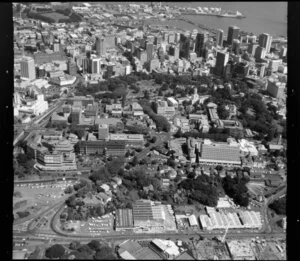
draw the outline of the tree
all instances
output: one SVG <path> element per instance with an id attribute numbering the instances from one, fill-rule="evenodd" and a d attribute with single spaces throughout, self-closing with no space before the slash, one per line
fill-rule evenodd
<path id="1" fill-rule="evenodd" d="M 64 255 L 65 251 L 65 249 L 62 245 L 56 244 L 52 246 L 46 250 L 45 255 L 47 257 L 52 259 L 53 258 L 60 258 Z"/>
<path id="2" fill-rule="evenodd" d="M 269 205 L 270 208 L 276 212 L 276 214 L 281 215 L 286 215 L 286 197 L 284 197 L 279 199 L 274 201 L 274 202 Z"/>
<path id="3" fill-rule="evenodd" d="M 174 135 L 175 138 L 179 138 L 183 136 L 183 132 L 182 131 L 180 127 Z"/>
<path id="4" fill-rule="evenodd" d="M 87 244 L 89 248 L 95 251 L 97 251 L 101 249 L 101 245 L 99 241 L 95 240 L 93 240 Z"/>
<path id="5" fill-rule="evenodd" d="M 173 168 L 175 168 L 176 164 L 175 160 L 171 159 L 173 158 L 168 158 L 167 162 L 167 166 L 168 165 Z"/>
<path id="6" fill-rule="evenodd" d="M 153 136 L 151 140 L 151 143 L 155 143 L 157 139 L 156 136 Z"/>
<path id="7" fill-rule="evenodd" d="M 114 254 L 113 250 L 108 246 L 104 246 L 102 247 L 101 248 L 101 249 L 97 251 L 94 257 L 94 259 L 99 260 L 113 260 L 117 259 L 115 255 Z"/>
<path id="8" fill-rule="evenodd" d="M 25 154 L 21 153 L 17 155 L 17 160 L 20 165 L 25 166 L 25 165 L 28 160 L 28 156 Z"/>
<path id="9" fill-rule="evenodd" d="M 74 191 L 72 186 L 68 186 L 65 190 L 64 192 L 67 194 L 70 194 Z"/>
<path id="10" fill-rule="evenodd" d="M 117 175 L 119 170 L 123 167 L 125 162 L 124 157 L 119 157 L 115 159 L 114 159 L 110 162 L 106 164 L 107 171 L 113 176 Z"/>
<path id="11" fill-rule="evenodd" d="M 69 249 L 73 250 L 77 250 L 81 245 L 79 241 L 72 241 L 69 246 Z"/>
<path id="12" fill-rule="evenodd" d="M 148 100 L 150 99 L 150 95 L 148 90 L 145 90 L 144 93 L 144 98 Z"/>
<path id="13" fill-rule="evenodd" d="M 138 157 L 136 156 L 134 156 L 131 163 L 134 167 L 135 166 L 138 164 Z"/>
<path id="14" fill-rule="evenodd" d="M 82 245 L 82 246 L 78 248 L 78 251 L 83 253 L 84 252 L 88 254 L 89 255 L 93 254 L 93 250 L 87 245 Z"/>
<path id="15" fill-rule="evenodd" d="M 228 110 L 227 111 L 224 105 L 221 105 L 217 107 L 217 112 L 220 119 L 226 119 L 228 118 L 230 114 Z"/>
<path id="16" fill-rule="evenodd" d="M 108 171 L 105 167 L 103 167 L 98 170 L 94 172 L 93 173 L 89 178 L 90 179 L 95 183 L 99 180 L 104 181 L 108 181 L 110 177 L 110 175 Z"/>

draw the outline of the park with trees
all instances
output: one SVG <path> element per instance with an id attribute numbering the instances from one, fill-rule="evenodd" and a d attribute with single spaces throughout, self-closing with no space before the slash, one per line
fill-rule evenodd
<path id="1" fill-rule="evenodd" d="M 86 244 L 82 244 L 78 241 L 74 241 L 69 244 L 69 246 L 65 246 L 60 244 L 55 244 L 45 250 L 45 257 L 52 259 L 69 259 L 92 260 L 114 260 L 118 259 L 115 253 L 113 248 L 108 245 L 108 243 L 102 240 L 92 240 Z"/>

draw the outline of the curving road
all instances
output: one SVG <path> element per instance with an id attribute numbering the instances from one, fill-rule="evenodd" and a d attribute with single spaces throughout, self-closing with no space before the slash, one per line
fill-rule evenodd
<path id="1" fill-rule="evenodd" d="M 18 234 L 14 233 L 14 239 L 20 239 L 26 237 L 31 240 L 41 240 L 46 239 L 50 237 L 54 240 L 59 241 L 69 242 L 75 240 L 88 241 L 92 239 L 98 239 L 96 238 L 116 241 L 114 240 L 140 239 L 165 238 L 180 239 L 189 238 L 201 236 L 209 238 L 212 238 L 224 233 L 225 232 L 210 232 L 206 231 L 200 232 L 168 232 L 160 234 L 154 233 L 141 233 L 143 234 L 135 233 L 122 233 L 110 235 L 92 235 L 88 236 L 69 234 L 63 232 L 56 228 L 55 224 L 58 218 L 61 211 L 64 207 L 64 203 L 59 202 L 50 208 L 42 212 L 41 218 L 47 214 L 47 213 L 55 208 L 59 209 L 58 210 L 55 215 L 51 218 L 50 225 L 52 232 L 40 232 L 37 230 L 30 228 L 31 222 L 28 226 L 27 232 L 22 232 Z M 272 229 L 268 223 L 267 217 L 268 209 L 268 205 L 278 198 L 286 193 L 286 186 L 284 188 L 280 190 L 274 195 L 269 198 L 266 202 L 264 206 L 263 213 L 267 226 L 265 229 L 259 232 L 251 232 L 246 230 L 242 232 L 238 231 L 228 231 L 226 238 L 230 238 L 237 239 L 258 237 L 263 238 L 285 238 L 287 233 L 281 232 L 272 232 Z M 75 192 L 71 194 L 69 195 L 75 194 Z"/>

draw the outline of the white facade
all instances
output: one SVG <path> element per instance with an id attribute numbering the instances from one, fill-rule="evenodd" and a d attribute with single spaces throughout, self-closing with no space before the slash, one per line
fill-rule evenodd
<path id="1" fill-rule="evenodd" d="M 37 100 L 32 102 L 28 102 L 27 105 L 23 106 L 22 105 L 19 109 L 19 113 L 20 112 L 31 114 L 39 115 L 45 112 L 48 108 L 48 102 L 46 101 L 44 101 L 44 96 L 43 94 L 39 94 L 38 96 L 37 94 Z"/>
<path id="2" fill-rule="evenodd" d="M 30 80 L 34 80 L 36 77 L 35 66 L 34 59 L 30 57 L 23 57 L 21 61 L 21 77 L 22 77 L 26 78 Z"/>

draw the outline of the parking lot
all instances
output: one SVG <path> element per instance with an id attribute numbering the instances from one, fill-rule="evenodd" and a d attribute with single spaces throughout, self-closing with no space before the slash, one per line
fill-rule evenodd
<path id="1" fill-rule="evenodd" d="M 28 211 L 32 214 L 38 212 L 44 208 L 54 204 L 58 202 L 68 196 L 63 192 L 67 187 L 74 184 L 74 181 L 62 181 L 64 182 L 48 183 L 40 183 L 32 184 L 34 183 L 24 184 L 17 184 L 14 189 L 15 193 L 17 191 L 21 193 L 21 197 L 13 197 L 13 203 L 16 204 L 17 202 L 27 200 L 26 204 L 16 210 L 17 211 Z"/>
<path id="2" fill-rule="evenodd" d="M 113 232 L 114 224 L 114 217 L 112 214 L 108 214 L 101 217 L 89 219 L 87 222 L 82 222 L 81 220 L 80 229 L 76 232 L 79 233 L 98 234 L 104 234 L 111 233 L 112 230 Z"/>

